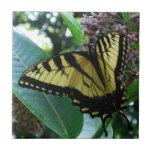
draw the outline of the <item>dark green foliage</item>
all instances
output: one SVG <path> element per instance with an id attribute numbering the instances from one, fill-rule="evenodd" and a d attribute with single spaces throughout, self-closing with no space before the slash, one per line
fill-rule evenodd
<path id="1" fill-rule="evenodd" d="M 139 94 L 139 80 L 135 80 L 128 88 L 127 93 L 126 91 L 128 102 L 131 101 L 138 100 Z"/>

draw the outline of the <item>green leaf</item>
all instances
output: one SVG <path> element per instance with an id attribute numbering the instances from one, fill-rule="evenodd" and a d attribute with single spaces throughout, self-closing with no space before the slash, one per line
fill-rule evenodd
<path id="1" fill-rule="evenodd" d="M 82 41 L 83 40 L 88 41 L 88 37 L 84 37 L 82 36 L 83 34 L 82 28 L 75 18 L 74 18 L 68 13 L 65 12 L 63 13 L 64 12 L 60 13 L 61 17 L 62 17 L 65 23 L 71 32 L 73 36 L 77 42 L 80 48 L 82 48 L 81 40 Z"/>
<path id="2" fill-rule="evenodd" d="M 134 47 L 138 50 L 136 51 L 139 51 L 139 43 L 136 43 L 132 44 L 132 47 Z"/>
<path id="3" fill-rule="evenodd" d="M 124 12 L 123 14 L 122 12 L 123 19 L 124 17 L 125 22 L 129 22 L 128 21 L 130 18 L 130 14 L 126 12 Z"/>
<path id="4" fill-rule="evenodd" d="M 139 97 L 139 80 L 140 79 L 136 80 L 129 86 L 127 91 L 126 94 L 128 100 L 127 104 L 128 103 L 132 101 L 137 100 Z"/>
<path id="5" fill-rule="evenodd" d="M 77 137 L 80 138 L 92 138 L 98 129 L 100 128 L 101 124 L 101 119 L 100 118 L 96 118 L 92 119 L 89 114 L 83 114 L 84 118 L 84 122 L 82 130 L 79 136 Z"/>
<path id="6" fill-rule="evenodd" d="M 13 33 L 13 92 L 28 109 L 38 118 L 49 128 L 61 137 L 64 138 L 74 138 L 78 136 L 82 128 L 83 120 L 82 114 L 80 112 L 77 108 L 73 106 L 69 98 L 67 97 L 56 97 L 51 95 L 47 95 L 43 93 L 29 89 L 23 88 L 18 85 L 18 81 L 21 75 L 25 70 L 28 67 L 43 59 L 47 58 L 48 56 L 45 52 L 29 39 L 24 35 L 14 30 Z"/>

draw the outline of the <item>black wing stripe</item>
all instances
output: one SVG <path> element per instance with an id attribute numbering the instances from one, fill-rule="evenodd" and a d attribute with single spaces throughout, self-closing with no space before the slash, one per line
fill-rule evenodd
<path id="1" fill-rule="evenodd" d="M 109 37 L 106 35 L 105 38 L 107 39 L 107 43 L 108 41 L 110 48 L 111 46 L 111 45 Z"/>
<path id="2" fill-rule="evenodd" d="M 43 66 L 41 67 L 41 68 L 37 70 L 36 74 L 40 74 L 39 75 L 38 81 L 40 79 L 41 75 L 40 69 L 41 70 L 43 68 L 44 69 Z M 43 69 L 43 73 L 44 71 Z"/>
<path id="3" fill-rule="evenodd" d="M 100 66 L 98 61 L 98 57 L 96 47 L 95 49 L 91 47 L 89 47 L 89 51 L 90 55 L 94 60 L 91 62 L 93 62 L 95 66 L 94 66 L 99 77 L 105 89 L 105 85 L 103 77 L 101 73 Z"/>
<path id="4" fill-rule="evenodd" d="M 51 68 L 48 62 L 50 61 L 48 60 L 43 62 L 42 63 L 43 67 L 49 72 L 51 71 Z"/>
<path id="5" fill-rule="evenodd" d="M 58 68 L 59 69 L 65 68 L 62 66 L 62 61 L 60 57 L 61 56 L 56 56 L 58 57 L 54 57 L 53 60 L 55 64 Z"/>
<path id="6" fill-rule="evenodd" d="M 109 56 L 106 44 L 104 38 L 102 36 L 101 41 L 104 47 L 105 51 L 106 55 L 107 53 L 108 58 Z"/>
<path id="7" fill-rule="evenodd" d="M 36 71 L 39 70 L 37 66 L 38 65 L 35 65 L 32 71 Z"/>
<path id="8" fill-rule="evenodd" d="M 98 40 L 98 45 L 101 57 L 104 67 L 105 74 L 106 76 L 106 68 L 103 55 L 103 51 L 100 43 Z"/>
<path id="9" fill-rule="evenodd" d="M 105 41 L 103 37 L 100 38 L 102 39 L 100 39 L 104 47 L 105 51 L 107 51 L 106 45 Z"/>
<path id="10" fill-rule="evenodd" d="M 92 81 L 97 87 L 101 89 L 89 75 L 81 68 L 79 64 L 78 65 L 75 57 L 75 56 L 70 54 L 66 54 L 65 56 L 64 54 L 64 57 L 68 64 L 75 68 L 76 69 L 82 74 L 84 75 Z"/>
<path id="11" fill-rule="evenodd" d="M 83 75 L 82 76 L 83 83 L 88 89 L 89 87 L 89 86 L 85 81 Z"/>

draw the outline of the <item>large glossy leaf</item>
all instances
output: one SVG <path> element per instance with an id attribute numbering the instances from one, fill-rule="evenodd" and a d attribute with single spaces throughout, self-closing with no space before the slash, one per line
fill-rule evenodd
<path id="1" fill-rule="evenodd" d="M 97 130 L 100 128 L 101 124 L 101 119 L 100 118 L 96 118 L 92 119 L 89 114 L 83 114 L 84 118 L 84 123 L 83 128 L 79 136 L 77 137 L 80 138 L 88 138 L 88 139 L 93 137 Z"/>
<path id="2" fill-rule="evenodd" d="M 88 38 L 87 37 L 83 37 L 83 33 L 82 28 L 78 22 L 77 23 L 77 19 L 76 21 L 69 13 L 63 12 L 65 13 L 60 13 L 60 14 L 64 21 L 67 26 L 71 32 L 73 36 L 76 40 L 79 45 L 80 48 L 82 48 L 81 41 L 83 40 L 88 41 Z"/>
<path id="3" fill-rule="evenodd" d="M 126 93 L 128 101 L 128 103 L 132 101 L 137 100 L 139 97 L 139 79 L 137 80 L 135 80 L 129 87 Z"/>
<path id="4" fill-rule="evenodd" d="M 48 57 L 48 55 L 41 49 L 29 39 L 27 37 L 16 31 L 13 31 L 13 92 L 27 108 L 49 128 L 61 137 L 64 138 L 74 138 L 78 136 L 82 128 L 83 120 L 83 118 L 79 110 L 75 107 L 72 104 L 68 97 L 56 97 L 51 95 L 47 95 L 43 93 L 29 89 L 23 88 L 18 85 L 18 81 L 21 75 L 25 70 L 28 67 L 39 61 Z"/>

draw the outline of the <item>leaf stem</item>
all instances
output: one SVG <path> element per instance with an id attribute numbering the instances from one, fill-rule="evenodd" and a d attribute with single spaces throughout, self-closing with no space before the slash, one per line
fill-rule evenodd
<path id="1" fill-rule="evenodd" d="M 59 121 L 64 132 L 66 137 L 69 138 L 70 137 L 64 124 L 60 116 L 57 112 L 53 105 L 48 97 L 44 92 L 43 94 L 50 106 L 52 110 L 53 110 L 57 117 Z"/>

